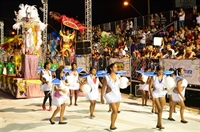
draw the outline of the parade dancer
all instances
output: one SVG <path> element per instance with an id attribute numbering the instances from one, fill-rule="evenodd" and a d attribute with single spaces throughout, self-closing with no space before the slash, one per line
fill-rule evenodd
<path id="1" fill-rule="evenodd" d="M 63 34 L 63 33 L 60 29 L 60 34 L 61 38 L 60 43 L 60 47 L 61 51 L 60 51 L 62 54 L 62 60 L 64 65 L 69 65 L 71 61 L 70 58 L 70 53 L 72 52 L 71 47 L 73 45 L 75 36 L 75 32 L 74 32 L 71 34 L 69 30 L 66 30 L 65 34 Z M 65 58 L 67 57 L 68 58 L 68 62 L 66 62 Z"/>
<path id="2" fill-rule="evenodd" d="M 69 98 L 67 94 L 69 90 L 68 85 L 67 87 L 68 83 L 67 85 L 64 80 L 62 80 L 63 75 L 64 77 L 64 71 L 63 73 L 64 66 L 60 66 L 56 71 L 56 77 L 60 82 L 60 84 L 56 84 L 54 88 L 53 99 L 53 105 L 57 106 L 57 108 L 54 112 L 50 119 L 49 120 L 51 124 L 55 124 L 54 119 L 57 113 L 60 112 L 60 115 L 59 124 L 67 124 L 67 122 L 63 122 L 63 118 L 65 110 L 66 104 L 66 103 Z"/>
<path id="3" fill-rule="evenodd" d="M 78 81 L 79 77 L 79 75 L 76 69 L 77 67 L 76 63 L 72 63 L 71 65 L 72 69 L 72 73 L 71 71 L 70 75 L 72 79 L 72 81 L 70 82 L 73 82 L 69 85 L 70 93 L 70 105 L 69 106 L 73 105 L 72 104 L 72 98 L 73 92 L 74 90 L 75 100 L 74 105 L 77 106 L 78 106 L 77 103 L 78 94 L 80 85 L 79 85 Z"/>
<path id="4" fill-rule="evenodd" d="M 96 100 L 97 100 L 99 96 L 99 92 L 98 89 L 99 85 L 102 86 L 102 85 L 99 80 L 100 79 L 96 77 L 96 68 L 92 67 L 90 69 L 90 76 L 87 77 L 86 81 L 87 83 L 91 88 L 92 89 L 91 92 L 86 95 L 86 97 L 89 101 L 90 99 L 90 118 L 91 118 L 95 117 L 93 113 L 94 113 L 95 106 L 96 104 Z"/>
<path id="5" fill-rule="evenodd" d="M 109 65 L 107 69 L 108 74 L 103 80 L 103 84 L 101 92 L 101 103 L 104 104 L 104 96 L 108 104 L 110 104 L 112 110 L 111 117 L 111 122 L 110 129 L 113 130 L 117 129 L 116 125 L 115 127 L 116 118 L 117 120 L 118 111 L 121 99 L 121 94 L 119 89 L 120 81 L 120 75 L 118 75 L 116 74 L 117 70 L 117 65 L 114 63 L 113 63 Z M 127 85 L 130 85 L 130 83 L 129 81 Z"/>
<path id="6" fill-rule="evenodd" d="M 149 87 L 150 94 L 152 98 L 153 101 L 155 98 L 155 104 L 158 111 L 158 116 L 156 128 L 163 129 L 165 128 L 162 125 L 162 116 L 163 108 L 165 104 L 165 96 L 167 92 L 165 89 L 164 84 L 164 80 L 165 76 L 163 74 L 163 68 L 160 66 L 159 65 L 156 69 L 156 75 L 152 77 L 151 76 Z M 152 92 L 152 88 L 153 86 L 153 90 Z"/>
<path id="7" fill-rule="evenodd" d="M 52 97 L 51 93 L 52 89 L 52 85 L 48 85 L 51 84 L 52 79 L 52 75 L 50 69 L 49 71 L 50 67 L 50 63 L 46 62 L 44 65 L 44 69 L 42 72 L 41 70 L 40 79 L 42 81 L 41 90 L 44 91 L 45 96 L 43 101 L 42 108 L 44 110 L 46 110 L 46 108 L 45 104 L 48 98 L 49 98 L 49 111 L 52 111 Z"/>
<path id="8" fill-rule="evenodd" d="M 173 89 L 177 86 L 175 86 L 169 90 L 168 91 L 167 96 L 168 94 L 169 102 L 169 106 L 171 109 L 172 105 L 172 95 Z M 173 78 L 176 83 L 176 81 L 175 72 L 173 68 L 170 68 L 169 71 L 173 71 L 173 73 L 169 76 Z M 168 118 L 168 120 L 173 120 L 171 121 L 175 120 L 172 118 Z M 176 110 L 174 106 L 174 113 L 176 113 Z"/>
<path id="9" fill-rule="evenodd" d="M 189 122 L 185 120 L 184 116 L 184 112 L 185 106 L 184 101 L 186 100 L 185 95 L 185 91 L 188 84 L 187 80 L 185 79 L 184 79 L 183 75 L 184 77 L 184 72 L 183 68 L 178 68 L 176 71 L 176 72 L 178 75 L 178 77 L 176 79 L 177 84 L 172 93 L 172 107 L 170 108 L 170 112 L 169 117 L 171 120 L 172 118 L 174 122 L 175 121 L 172 117 L 172 113 L 175 107 L 175 106 L 177 102 L 180 106 L 180 109 L 181 123 L 187 123 Z"/>
<path id="10" fill-rule="evenodd" d="M 143 74 L 142 73 L 139 80 L 141 80 L 140 84 L 139 85 L 139 90 L 141 90 L 142 94 L 142 106 L 147 106 L 148 95 L 149 87 L 148 80 L 148 76 L 147 76 Z M 149 68 L 145 68 L 144 72 L 150 72 L 150 69 Z"/>

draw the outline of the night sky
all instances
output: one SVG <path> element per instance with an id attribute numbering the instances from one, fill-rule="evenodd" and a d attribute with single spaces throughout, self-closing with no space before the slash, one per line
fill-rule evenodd
<path id="1" fill-rule="evenodd" d="M 124 0 L 92 0 L 92 9 L 93 25 L 95 25 L 108 22 L 140 16 L 131 6 L 124 6 L 123 4 Z M 42 6 L 41 0 L 0 0 L 0 21 L 4 21 L 5 25 L 5 34 L 10 34 L 10 33 L 12 29 L 12 25 L 16 22 L 12 19 L 14 19 L 14 11 L 18 11 L 19 9 L 19 4 L 24 3 L 24 4 L 35 5 L 38 9 L 40 14 L 41 22 L 43 19 L 42 13 L 39 9 L 39 7 L 43 7 Z M 85 18 L 84 17 L 85 13 L 84 8 L 85 8 L 84 3 L 85 5 L 84 0 L 48 0 L 49 7 L 49 11 L 53 11 L 57 12 L 61 14 L 65 14 L 66 16 L 76 18 L 74 17 L 78 16 L 78 21 L 83 22 Z M 150 7 L 151 5 L 151 13 L 168 11 L 174 9 L 174 0 L 150 0 L 151 2 Z M 147 0 L 129 0 L 130 4 L 134 6 L 142 15 L 146 15 L 148 11 L 147 7 Z M 48 23 L 54 27 L 55 29 L 59 30 L 60 26 L 55 20 L 49 19 Z M 53 30 L 49 26 L 48 31 L 49 31 Z"/>

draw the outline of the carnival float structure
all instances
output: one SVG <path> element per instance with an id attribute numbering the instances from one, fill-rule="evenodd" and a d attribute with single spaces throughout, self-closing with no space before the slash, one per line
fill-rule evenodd
<path id="1" fill-rule="evenodd" d="M 40 52 L 40 48 L 42 44 L 42 31 L 48 26 L 41 22 L 39 16 L 37 8 L 35 6 L 20 4 L 19 7 L 20 8 L 18 12 L 15 12 L 16 18 L 15 17 L 16 22 L 13 26 L 13 29 L 17 30 L 21 30 L 21 34 L 19 34 L 8 40 L 8 41 L 1 45 L 2 55 L 0 65 L 0 85 L 2 90 L 11 94 L 17 98 L 24 98 L 37 97 L 44 96 L 42 91 L 40 91 L 40 86 L 41 82 L 39 79 L 37 70 L 38 66 Z"/>

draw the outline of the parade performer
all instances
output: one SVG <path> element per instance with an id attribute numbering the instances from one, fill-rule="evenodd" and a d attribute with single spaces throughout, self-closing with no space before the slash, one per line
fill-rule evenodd
<path id="1" fill-rule="evenodd" d="M 52 76 L 50 69 L 49 71 L 50 67 L 50 63 L 46 62 L 44 65 L 44 70 L 42 70 L 40 76 L 40 80 L 42 81 L 41 90 L 44 91 L 45 96 L 43 101 L 42 108 L 44 110 L 46 110 L 46 108 L 45 104 L 48 98 L 49 98 L 49 111 L 52 111 L 52 94 L 51 96 L 52 92 L 51 94 L 52 90 L 52 84 L 51 86 Z"/>
<path id="2" fill-rule="evenodd" d="M 169 100 L 169 106 L 171 110 L 172 107 L 172 93 L 174 89 L 176 86 L 176 85 L 173 87 L 174 88 L 169 89 L 167 93 Z M 176 84 L 176 80 L 175 72 L 173 68 L 170 68 L 169 71 L 173 71 L 174 72 L 170 75 L 174 80 Z M 171 121 L 175 120 L 172 118 L 168 118 L 168 120 L 173 120 Z M 174 106 L 174 111 L 173 109 L 174 113 L 176 113 L 176 110 Z M 169 109 L 169 111 L 170 111 L 170 110 Z"/>
<path id="3" fill-rule="evenodd" d="M 12 75 L 15 74 L 15 67 L 14 63 L 13 56 L 11 56 L 9 62 L 7 64 L 7 71 L 8 75 Z"/>
<path id="4" fill-rule="evenodd" d="M 120 75 L 118 75 L 116 74 L 117 70 L 117 65 L 114 63 L 113 63 L 109 65 L 107 69 L 108 75 L 104 77 L 103 82 L 102 90 L 101 91 L 101 103 L 104 104 L 104 96 L 108 104 L 110 104 L 112 110 L 111 117 L 111 122 L 110 129 L 113 130 L 117 129 L 116 125 L 115 127 L 116 118 L 117 120 L 118 111 L 121 99 L 121 94 L 119 89 L 120 81 Z M 129 81 L 127 85 L 130 85 L 130 83 Z"/>
<path id="5" fill-rule="evenodd" d="M 69 87 L 70 91 L 70 104 L 69 104 L 71 107 L 72 103 L 72 98 L 73 92 L 74 90 L 75 100 L 74 105 L 77 106 L 78 106 L 77 103 L 79 88 L 80 86 L 78 82 L 79 78 L 79 75 L 76 69 L 77 67 L 76 63 L 72 63 L 71 65 L 72 69 L 72 71 L 71 71 L 69 76 L 70 76 L 72 80 L 69 80 L 73 83 L 70 83 Z"/>
<path id="6" fill-rule="evenodd" d="M 63 73 L 64 66 L 60 66 L 56 71 L 56 79 L 58 79 L 60 83 L 55 85 L 53 95 L 53 105 L 57 106 L 57 108 L 54 112 L 50 119 L 49 120 L 51 124 L 55 124 L 55 123 L 54 119 L 58 112 L 60 112 L 60 115 L 59 124 L 65 124 L 68 122 L 64 122 L 63 119 L 64 114 L 66 105 L 66 103 L 69 98 L 67 94 L 69 90 L 68 86 L 67 85 L 69 84 L 65 84 L 64 80 L 62 80 L 62 76 L 64 76 L 64 71 Z"/>
<path id="7" fill-rule="evenodd" d="M 148 95 L 149 87 L 148 80 L 148 76 L 147 76 L 143 74 L 141 74 L 140 77 L 139 81 L 140 80 L 141 81 L 139 85 L 139 90 L 141 90 L 142 94 L 142 106 L 147 106 Z M 150 72 L 150 69 L 149 68 L 145 68 L 144 72 Z"/>
<path id="8" fill-rule="evenodd" d="M 31 6 L 26 4 L 27 5 L 21 4 L 19 6 L 20 9 L 16 15 L 17 16 L 16 21 L 17 22 L 13 25 L 13 29 L 18 30 L 22 27 L 22 34 L 24 41 L 25 46 L 23 52 L 26 54 L 39 54 L 39 50 L 42 43 L 41 34 L 41 32 L 45 29 L 47 25 L 46 25 L 40 21 L 40 20 L 37 8 L 35 6 Z"/>
<path id="9" fill-rule="evenodd" d="M 163 67 L 159 66 L 157 66 L 156 71 L 156 75 L 151 77 L 149 87 L 150 94 L 153 101 L 155 98 L 155 104 L 158 111 L 158 112 L 157 116 L 158 114 L 157 124 L 156 128 L 163 129 L 165 128 L 162 125 L 162 116 L 163 108 L 165 104 L 165 96 L 167 92 L 165 89 L 164 85 L 164 81 L 165 75 L 163 75 Z M 152 92 L 152 88 L 153 86 L 153 90 Z"/>
<path id="10" fill-rule="evenodd" d="M 176 82 L 176 87 L 174 89 L 172 93 L 172 108 L 171 106 L 170 111 L 169 118 L 174 120 L 171 121 L 175 121 L 172 117 L 172 113 L 175 107 L 175 106 L 177 102 L 180 106 L 180 109 L 181 123 L 187 123 L 189 122 L 185 120 L 184 116 L 184 112 L 185 106 L 184 101 L 186 100 L 185 95 L 185 91 L 188 84 L 187 80 L 182 76 L 184 76 L 184 72 L 183 68 L 178 68 L 175 73 L 177 73 L 178 76 L 177 76 L 176 80 L 177 84 Z"/>
<path id="11" fill-rule="evenodd" d="M 95 117 L 93 113 L 94 113 L 95 106 L 96 104 L 96 100 L 97 100 L 99 96 L 99 92 L 98 89 L 99 85 L 102 86 L 102 85 L 99 80 L 99 78 L 97 78 L 96 73 L 96 68 L 92 67 L 90 69 L 90 76 L 87 76 L 86 81 L 87 83 L 91 88 L 92 89 L 91 92 L 86 95 L 86 97 L 89 101 L 90 99 L 90 118 L 91 118 Z"/>
<path id="12" fill-rule="evenodd" d="M 56 38 L 52 38 L 54 39 L 50 40 L 50 46 L 51 58 L 55 58 L 56 52 L 56 48 L 58 44 L 57 45 L 57 41 Z"/>
<path id="13" fill-rule="evenodd" d="M 74 42 L 75 34 L 75 32 L 74 32 L 71 34 L 69 30 L 65 30 L 67 31 L 63 34 L 63 33 L 60 29 L 60 37 L 61 35 L 60 43 L 60 47 L 61 51 L 60 51 L 62 55 L 62 60 L 65 65 L 69 65 L 65 62 L 65 57 L 67 57 L 69 61 L 69 63 L 71 62 L 70 59 L 70 55 L 72 51 L 71 52 L 71 47 Z"/>

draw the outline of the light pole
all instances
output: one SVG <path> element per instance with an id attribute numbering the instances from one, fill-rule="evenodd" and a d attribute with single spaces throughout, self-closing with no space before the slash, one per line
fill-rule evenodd
<path id="1" fill-rule="evenodd" d="M 125 1 L 124 4 L 125 6 L 129 6 L 128 5 L 132 7 L 141 17 L 142 15 L 134 6 L 129 3 L 130 2 Z"/>
<path id="2" fill-rule="evenodd" d="M 150 15 L 150 0 L 146 0 L 148 1 L 148 15 Z"/>

